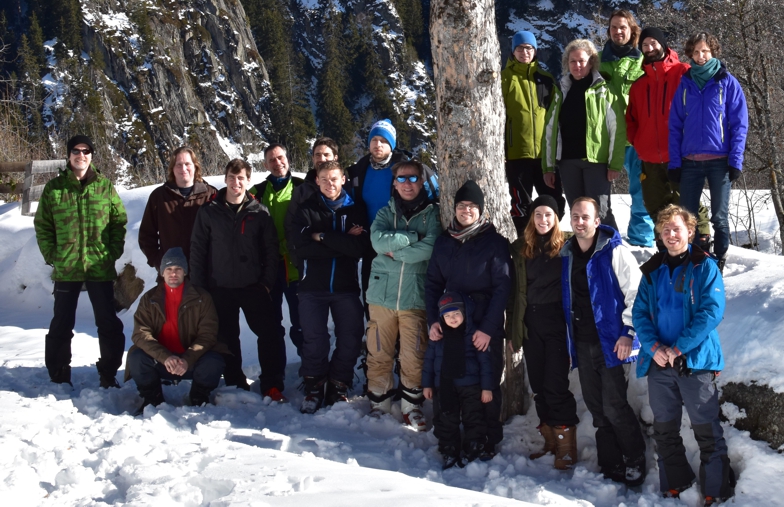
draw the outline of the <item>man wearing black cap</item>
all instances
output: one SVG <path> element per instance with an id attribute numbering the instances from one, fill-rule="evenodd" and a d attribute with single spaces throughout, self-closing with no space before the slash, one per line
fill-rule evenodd
<path id="1" fill-rule="evenodd" d="M 127 219 L 124 206 L 112 183 L 92 165 L 93 144 L 87 136 L 77 134 L 67 142 L 68 160 L 65 169 L 61 169 L 58 176 L 47 183 L 41 197 L 34 221 L 38 244 L 45 262 L 53 267 L 52 279 L 54 283 L 54 314 L 45 343 L 45 361 L 52 383 L 71 384 L 71 343 L 79 294 L 85 285 L 94 311 L 101 356 L 96 365 L 99 373 L 101 388 L 118 387 L 116 373 L 122 362 L 125 340 L 122 323 L 115 314 L 113 284 L 116 277 L 115 262 L 123 253 Z"/>
<path id="2" fill-rule="evenodd" d="M 644 54 L 643 67 L 644 74 L 631 87 L 628 107 L 626 112 L 627 138 L 637 152 L 642 163 L 641 183 L 644 205 L 651 218 L 655 220 L 660 210 L 671 204 L 678 205 L 680 200 L 679 183 L 668 179 L 669 152 L 668 147 L 669 137 L 668 121 L 673 97 L 682 77 L 690 68 L 689 64 L 680 62 L 677 53 L 668 47 L 666 39 L 662 31 L 655 27 L 647 27 L 642 32 L 640 39 L 640 48 Z M 698 236 L 695 240 L 704 251 L 710 251 L 710 228 L 707 216 L 707 209 L 701 205 L 698 220 Z"/>
<path id="3" fill-rule="evenodd" d="M 164 402 L 161 379 L 175 380 L 188 379 L 193 380 L 189 395 L 189 404 L 197 406 L 209 402 L 209 395 L 218 385 L 226 363 L 219 352 L 226 353 L 229 349 L 217 341 L 218 317 L 212 298 L 207 290 L 195 286 L 185 280 L 188 270 L 188 264 L 182 248 L 175 247 L 168 250 L 160 260 L 160 274 L 164 281 L 143 295 L 134 317 L 133 347 L 128 351 L 125 381 L 134 378 L 143 401 L 140 412 L 148 405 L 156 406 Z"/>

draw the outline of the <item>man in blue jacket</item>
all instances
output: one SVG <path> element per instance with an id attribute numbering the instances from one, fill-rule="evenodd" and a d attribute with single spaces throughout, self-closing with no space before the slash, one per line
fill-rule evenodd
<path id="1" fill-rule="evenodd" d="M 627 401 L 627 383 L 623 364 L 635 361 L 639 346 L 632 324 L 632 308 L 640 278 L 638 266 L 633 254 L 622 243 L 619 233 L 611 227 L 600 224 L 598 203 L 591 198 L 579 197 L 571 205 L 571 224 L 575 235 L 562 248 L 561 255 L 564 259 L 562 280 L 564 309 L 567 326 L 567 341 L 573 368 L 579 366 L 579 377 L 584 400 L 593 417 L 599 465 L 605 477 L 632 486 L 642 485 L 645 475 L 645 445 L 637 418 Z M 575 427 L 559 428 L 555 429 L 559 439 L 567 439 L 576 454 Z"/>
<path id="2" fill-rule="evenodd" d="M 633 309 L 633 321 L 642 345 L 637 370 L 638 377 L 648 376 L 649 401 L 654 417 L 653 425 L 659 464 L 660 489 L 666 497 L 678 497 L 679 493 L 690 487 L 695 477 L 687 458 L 680 433 L 683 405 L 688 412 L 694 434 L 700 449 L 700 473 L 701 487 L 706 506 L 725 500 L 734 495 L 735 476 L 730 464 L 719 416 L 718 394 L 714 381 L 724 364 L 717 328 L 723 317 L 725 302 L 723 280 L 715 262 L 696 245 L 688 246 L 695 234 L 696 220 L 693 215 L 680 206 L 670 205 L 659 213 L 656 228 L 667 250 L 656 254 L 641 267 L 644 276 Z"/>

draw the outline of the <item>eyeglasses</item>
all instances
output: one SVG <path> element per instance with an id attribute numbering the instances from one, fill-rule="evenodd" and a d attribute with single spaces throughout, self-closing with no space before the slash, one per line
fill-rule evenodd
<path id="1" fill-rule="evenodd" d="M 462 211 L 466 210 L 471 211 L 477 211 L 479 210 L 479 206 L 475 204 L 468 204 L 460 203 L 456 205 L 456 209 Z"/>
<path id="2" fill-rule="evenodd" d="M 73 155 L 77 156 L 81 154 L 84 155 L 89 155 L 92 153 L 91 149 L 87 148 L 89 149 L 73 149 L 69 152 Z"/>
<path id="3" fill-rule="evenodd" d="M 398 183 L 404 183 L 407 181 L 411 183 L 416 183 L 421 178 L 417 175 L 411 175 L 407 176 L 398 176 L 395 178 Z"/>
<path id="4" fill-rule="evenodd" d="M 535 47 L 528 45 L 520 45 L 515 48 L 515 51 L 522 51 L 531 52 L 535 51 Z"/>

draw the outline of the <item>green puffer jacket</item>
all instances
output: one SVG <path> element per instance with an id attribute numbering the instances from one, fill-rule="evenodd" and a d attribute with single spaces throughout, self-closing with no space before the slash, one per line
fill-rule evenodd
<path id="1" fill-rule="evenodd" d="M 380 210 L 371 226 L 371 242 L 374 249 L 378 254 L 372 261 L 370 281 L 367 293 L 367 303 L 395 310 L 425 309 L 424 288 L 427 268 L 436 238 L 442 233 L 439 206 L 432 202 L 408 220 L 397 211 L 393 196 L 388 205 Z M 394 259 L 384 254 L 392 251 Z"/>
<path id="2" fill-rule="evenodd" d="M 626 141 L 626 127 L 623 101 L 613 93 L 604 77 L 598 71 L 592 70 L 593 81 L 586 93 L 586 141 L 587 161 L 594 163 L 606 163 L 609 169 L 616 171 L 623 171 Z M 561 156 L 561 139 L 558 130 L 558 119 L 563 101 L 559 101 L 551 114 L 548 110 L 545 129 L 543 164 L 543 172 L 554 172 L 556 162 Z M 571 87 L 570 75 L 561 77 L 561 89 L 565 100 Z"/>
<path id="3" fill-rule="evenodd" d="M 115 262 L 123 253 L 127 219 L 125 208 L 111 181 L 104 177 L 91 165 L 86 176 L 87 183 L 83 186 L 70 169 L 61 169 L 59 175 L 47 183 L 41 197 L 34 221 L 38 245 L 46 263 L 53 266 L 52 280 L 57 281 L 113 281 L 116 277 Z"/>
<path id="4" fill-rule="evenodd" d="M 561 93 L 553 76 L 542 69 L 537 61 L 527 64 L 520 63 L 511 55 L 502 73 L 502 89 L 506 110 L 506 123 L 505 132 L 507 160 L 528 159 L 541 158 L 546 113 L 561 101 Z"/>

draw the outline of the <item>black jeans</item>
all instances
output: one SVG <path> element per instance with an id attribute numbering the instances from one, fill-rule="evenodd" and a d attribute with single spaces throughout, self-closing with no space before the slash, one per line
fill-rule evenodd
<path id="1" fill-rule="evenodd" d="M 603 472 L 625 465 L 624 457 L 632 460 L 645 454 L 645 445 L 638 420 L 627 400 L 627 382 L 624 372 L 623 364 L 607 369 L 600 342 L 583 342 L 577 341 L 576 345 L 579 375 L 584 400 L 593 418 L 593 424 L 596 429 L 596 439 L 598 463 Z"/>
<path id="2" fill-rule="evenodd" d="M 164 364 L 157 361 L 147 354 L 141 348 L 137 348 L 128 354 L 127 367 L 140 392 L 150 391 L 159 387 L 162 379 L 171 380 L 192 380 L 194 384 L 211 391 L 218 386 L 225 364 L 223 357 L 216 352 L 208 351 L 199 358 L 194 365 L 190 365 L 188 370 L 184 375 L 179 376 L 169 373 Z"/>
<path id="3" fill-rule="evenodd" d="M 492 391 L 493 398 L 491 402 L 482 404 L 484 410 L 487 429 L 487 435 L 488 449 L 492 449 L 503 440 L 503 424 L 501 421 L 502 399 L 502 391 L 500 387 L 504 366 L 504 339 L 501 333 L 498 337 L 492 336 L 490 344 L 490 351 L 493 368 L 493 383 L 494 387 Z"/>
<path id="4" fill-rule="evenodd" d="M 541 159 L 519 159 L 506 161 L 506 172 L 511 198 L 511 214 L 516 227 L 519 231 L 523 230 L 529 219 L 531 210 L 529 208 L 533 200 L 532 193 L 534 187 L 539 195 L 549 195 L 555 198 L 558 208 L 558 216 L 562 219 L 564 215 L 566 199 L 564 198 L 559 171 L 556 170 L 555 188 L 551 188 L 545 184 L 543 176 Z"/>
<path id="5" fill-rule="evenodd" d="M 433 405 L 433 413 L 434 435 L 438 440 L 439 451 L 449 447 L 453 447 L 458 450 L 462 448 L 460 426 L 462 421 L 465 436 L 462 440 L 465 444 L 466 451 L 470 442 L 486 443 L 487 430 L 483 404 L 481 400 L 481 387 L 477 385 L 455 387 L 460 403 L 460 411 L 442 412 L 440 405 L 439 390 L 434 388 Z"/>
<path id="6" fill-rule="evenodd" d="M 271 298 L 264 288 L 257 286 L 250 286 L 236 289 L 218 288 L 210 289 L 219 319 L 218 341 L 226 344 L 232 354 L 225 356 L 226 367 L 224 373 L 226 385 L 245 385 L 247 381 L 242 368 L 242 359 L 239 318 L 240 308 L 252 332 L 257 335 L 257 352 L 261 368 L 260 389 L 261 394 L 273 387 L 283 391 L 286 363 L 284 339 L 279 333 L 274 320 L 275 312 Z"/>
<path id="7" fill-rule="evenodd" d="M 533 391 L 536 409 L 540 422 L 552 426 L 573 426 L 579 422 L 576 412 L 576 403 L 573 394 L 569 389 L 569 373 L 570 361 L 567 347 L 566 328 L 561 302 L 542 305 L 528 305 L 524 321 L 528 331 L 528 337 L 524 344 L 524 352 L 530 385 Z"/>
<path id="8" fill-rule="evenodd" d="M 289 329 L 289 336 L 292 343 L 296 348 L 298 354 L 301 358 L 302 352 L 301 352 L 303 336 L 300 321 L 298 296 L 297 295 L 299 281 L 288 282 L 288 277 L 286 261 L 282 259 L 278 271 L 278 277 L 275 285 L 270 294 L 272 300 L 273 308 L 276 311 L 275 318 L 279 326 L 279 333 L 285 342 L 285 329 L 282 324 L 283 318 L 282 306 L 284 294 L 286 299 L 289 312 L 289 318 L 291 325 Z"/>
<path id="9" fill-rule="evenodd" d="M 122 358 L 125 347 L 125 340 L 122 323 L 115 313 L 114 302 L 113 281 L 100 282 L 88 281 L 85 284 L 93 309 L 97 330 L 100 353 L 100 358 L 97 363 L 98 371 L 109 377 L 114 377 L 122 363 Z M 71 342 L 79 296 L 83 282 L 54 282 L 54 313 L 45 342 L 45 363 L 50 375 L 55 374 L 64 366 L 71 365 Z"/>

